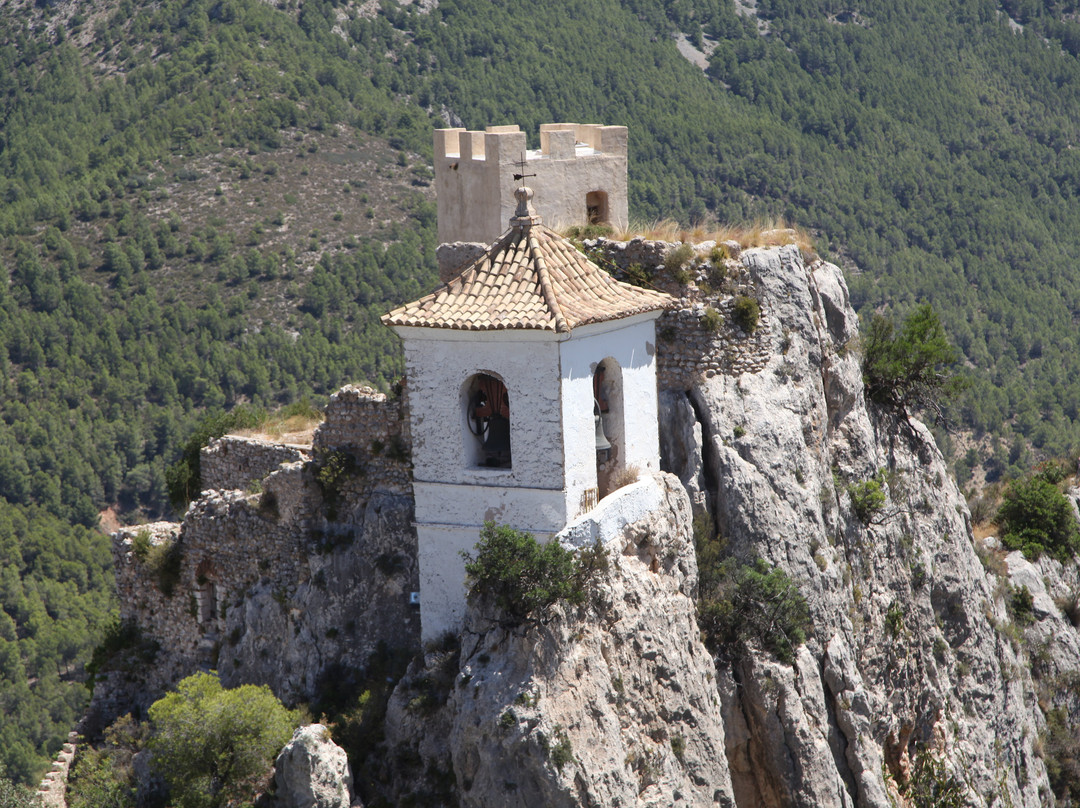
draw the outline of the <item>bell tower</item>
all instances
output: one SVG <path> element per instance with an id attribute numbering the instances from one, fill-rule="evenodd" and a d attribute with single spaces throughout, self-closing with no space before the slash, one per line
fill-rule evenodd
<path id="1" fill-rule="evenodd" d="M 435 292 L 384 315 L 383 319 L 403 340 L 408 380 L 420 573 L 422 638 L 426 642 L 461 626 L 466 597 L 463 552 L 473 549 L 485 520 L 527 530 L 544 542 L 597 503 L 611 477 L 631 466 L 644 473 L 659 470 L 654 322 L 672 300 L 668 295 L 616 281 L 543 223 L 531 206 L 532 191 L 522 186 L 515 191 L 517 206 L 507 231 L 480 257 Z"/>

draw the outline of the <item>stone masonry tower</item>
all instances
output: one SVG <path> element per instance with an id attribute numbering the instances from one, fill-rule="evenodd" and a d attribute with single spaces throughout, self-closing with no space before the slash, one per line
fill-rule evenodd
<path id="1" fill-rule="evenodd" d="M 620 227 L 627 226 L 627 127 L 566 123 L 541 124 L 539 150 L 526 150 L 526 135 L 516 126 L 490 126 L 484 132 L 459 129 L 434 130 L 434 164 L 438 211 L 438 236 L 440 243 L 462 241 L 489 244 L 500 235 L 516 207 L 514 173 L 530 174 L 528 182 L 536 193 L 538 211 L 549 225 L 556 227 L 604 222 Z"/>
<path id="2" fill-rule="evenodd" d="M 403 339 L 408 381 L 416 521 L 419 550 L 422 637 L 425 642 L 461 626 L 466 596 L 462 551 L 472 550 L 486 519 L 531 532 L 543 542 L 597 504 L 615 474 L 634 465 L 644 474 L 659 469 L 655 321 L 672 300 L 668 295 L 616 281 L 541 222 L 530 205 L 531 189 L 517 188 L 518 206 L 508 229 L 482 256 L 433 293 L 382 317 Z"/>

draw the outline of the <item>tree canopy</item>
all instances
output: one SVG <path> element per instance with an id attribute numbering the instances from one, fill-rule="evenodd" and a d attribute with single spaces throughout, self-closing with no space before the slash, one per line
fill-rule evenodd
<path id="1" fill-rule="evenodd" d="M 959 355 L 949 343 L 937 314 L 929 304 L 924 304 L 910 314 L 898 332 L 891 320 L 879 315 L 873 315 L 863 341 L 862 369 L 867 398 L 903 410 L 908 408 L 931 409 L 940 414 L 942 396 L 948 392 L 952 375 L 951 368 Z"/>
<path id="2" fill-rule="evenodd" d="M 197 673 L 181 681 L 175 690 L 153 704 L 148 711 L 153 731 L 148 745 L 154 756 L 154 766 L 169 783 L 171 801 L 180 808 L 219 808 L 242 801 L 249 802 L 269 784 L 268 776 L 275 756 L 290 738 L 300 719 L 281 704 L 266 686 L 245 685 L 229 690 L 224 690 L 214 673 Z"/>

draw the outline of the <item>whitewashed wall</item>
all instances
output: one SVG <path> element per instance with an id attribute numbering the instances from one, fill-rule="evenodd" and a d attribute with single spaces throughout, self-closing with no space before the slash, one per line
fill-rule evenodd
<path id="1" fill-rule="evenodd" d="M 623 394 L 622 410 L 623 432 L 619 449 L 621 467 L 637 466 L 643 474 L 659 470 L 655 346 L 655 320 L 659 313 L 653 312 L 646 315 L 575 329 L 573 338 L 561 345 L 561 360 L 563 383 L 563 420 L 566 439 L 564 443 L 568 510 L 570 520 L 581 513 L 580 504 L 584 491 L 597 486 L 592 378 L 597 365 L 606 359 L 614 359 L 621 369 Z"/>
<path id="2" fill-rule="evenodd" d="M 636 465 L 643 473 L 659 470 L 658 450 L 654 322 L 658 312 L 577 329 L 570 336 L 528 331 L 465 332 L 439 329 L 396 328 L 404 340 L 412 430 L 412 450 L 420 574 L 422 638 L 426 642 L 461 626 L 466 596 L 462 551 L 471 551 L 486 520 L 532 532 L 541 542 L 549 539 L 582 512 L 583 494 L 597 486 L 592 377 L 598 362 L 614 360 L 621 369 L 623 396 L 622 465 Z M 474 440 L 467 428 L 463 393 L 470 378 L 479 372 L 497 376 L 506 383 L 510 404 L 512 468 L 498 469 L 472 466 L 466 442 Z"/>
<path id="3" fill-rule="evenodd" d="M 414 479 L 418 481 L 493 486 L 563 489 L 559 357 L 554 335 L 537 332 L 464 332 L 445 329 L 397 328 L 404 339 L 410 409 L 412 414 Z M 470 440 L 461 395 L 465 383 L 477 373 L 487 373 L 501 378 L 507 387 L 510 405 L 512 468 L 501 470 L 472 467 L 468 461 L 465 440 Z"/>

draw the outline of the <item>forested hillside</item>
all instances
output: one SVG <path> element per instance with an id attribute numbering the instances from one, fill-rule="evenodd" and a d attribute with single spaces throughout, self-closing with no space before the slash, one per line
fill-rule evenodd
<path id="1" fill-rule="evenodd" d="M 165 473 L 200 418 L 243 403 L 270 408 L 306 397 L 317 403 L 347 380 L 387 385 L 401 372 L 400 356 L 376 315 L 434 284 L 434 212 L 429 163 L 431 131 L 436 126 L 519 122 L 533 137 L 542 121 L 575 120 L 629 125 L 632 217 L 734 221 L 779 215 L 812 230 L 822 253 L 844 262 L 859 306 L 900 315 L 924 299 L 933 302 L 966 358 L 973 385 L 955 411 L 956 424 L 984 440 L 959 466 L 962 474 L 981 462 L 992 477 L 1080 446 L 1080 271 L 1080 161 L 1074 149 L 1080 117 L 1080 28 L 1073 3 L 869 0 L 857 7 L 829 0 L 759 0 L 755 14 L 729 0 L 574 0 L 525 6 L 503 0 L 452 0 L 412 5 L 287 0 L 276 6 L 253 0 L 91 1 L 47 0 L 0 6 L 0 259 L 12 282 L 0 290 L 0 460 L 2 605 L 14 628 L 0 633 L 9 661 L 0 672 L 4 725 L 0 773 L 29 781 L 58 744 L 85 694 L 59 674 L 78 669 L 108 619 L 107 545 L 92 528 L 103 510 L 127 519 L 168 514 Z M 711 56 L 707 73 L 680 56 L 673 36 L 681 32 Z M 26 687 L 45 707 L 24 709 Z"/>

